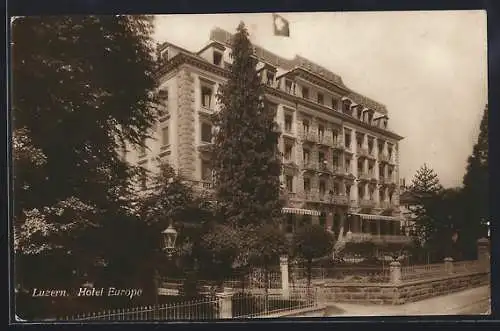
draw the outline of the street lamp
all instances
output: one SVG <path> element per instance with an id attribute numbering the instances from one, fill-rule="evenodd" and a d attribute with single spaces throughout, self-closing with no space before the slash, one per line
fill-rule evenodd
<path id="1" fill-rule="evenodd" d="M 162 231 L 163 239 L 163 249 L 167 254 L 170 258 L 171 257 L 175 249 L 175 244 L 177 237 L 177 232 L 173 227 L 171 223 L 166 230 Z"/>

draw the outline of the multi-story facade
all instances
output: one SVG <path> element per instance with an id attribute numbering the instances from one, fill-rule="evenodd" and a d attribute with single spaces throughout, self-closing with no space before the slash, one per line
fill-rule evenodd
<path id="1" fill-rule="evenodd" d="M 286 192 L 283 197 L 287 206 L 282 211 L 287 214 L 285 228 L 290 233 L 305 222 L 319 223 L 346 241 L 406 241 L 400 235 L 399 200 L 399 141 L 403 138 L 390 130 L 388 112 L 385 106 L 355 92 L 343 84 L 341 77 L 306 59 L 298 56 L 291 60 L 280 57 L 255 45 L 255 56 L 259 59 L 258 69 L 266 88 L 266 99 L 276 108 L 276 120 L 282 132 L 278 145 L 283 155 L 282 182 Z M 217 28 L 211 32 L 209 44 L 198 52 L 191 52 L 169 43 L 164 43 L 158 50 L 165 63 L 160 72 L 160 91 L 166 99 L 164 112 L 154 130 L 155 139 L 147 142 L 148 149 L 144 151 L 129 151 L 128 159 L 154 171 L 156 158 L 167 161 L 196 187 L 211 189 L 210 147 L 213 130 L 210 115 L 218 110 L 215 94 L 218 88 L 228 78 L 228 65 L 230 61 L 230 33 Z"/>

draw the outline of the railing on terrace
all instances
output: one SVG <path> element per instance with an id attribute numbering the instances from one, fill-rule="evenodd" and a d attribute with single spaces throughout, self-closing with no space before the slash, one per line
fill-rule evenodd
<path id="1" fill-rule="evenodd" d="M 446 263 L 439 263 L 424 265 L 419 265 L 405 266 L 401 268 L 401 277 L 402 281 L 409 281 L 441 277 L 449 275 L 456 275 L 481 272 L 488 272 L 488 267 L 476 260 L 471 261 L 463 261 L 450 263 L 451 267 L 447 267 Z"/>
<path id="2" fill-rule="evenodd" d="M 97 312 L 80 314 L 73 316 L 67 316 L 57 320 L 66 321 L 82 321 L 89 320 L 112 321 L 148 321 L 161 320 L 165 321 L 180 320 L 198 320 L 215 319 L 219 318 L 218 310 L 219 300 L 215 297 L 209 297 L 196 300 L 167 304 L 121 309 L 113 309 Z"/>
<path id="3" fill-rule="evenodd" d="M 311 280 L 318 281 L 316 280 L 328 281 L 338 283 L 364 282 L 373 283 L 385 283 L 390 281 L 390 271 L 388 267 L 377 266 L 371 267 L 364 267 L 352 266 L 344 267 L 336 266 L 338 267 L 326 268 L 318 268 L 316 267 L 311 269 Z M 308 272 L 307 268 L 294 268 L 290 273 L 290 282 L 293 287 L 300 287 L 307 284 Z"/>
<path id="4" fill-rule="evenodd" d="M 257 295 L 253 294 L 251 295 L 244 293 L 237 293 L 232 298 L 232 318 L 264 318 L 269 315 L 317 306 L 317 288 L 300 288 L 298 289 L 291 289 L 289 297 L 284 297 L 281 295 L 267 295 L 263 294 Z"/>

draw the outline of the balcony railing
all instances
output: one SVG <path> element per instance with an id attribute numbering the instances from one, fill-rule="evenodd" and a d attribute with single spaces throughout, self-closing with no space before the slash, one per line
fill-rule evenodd
<path id="1" fill-rule="evenodd" d="M 333 168 L 332 165 L 329 164 L 324 162 L 325 161 L 320 161 L 318 165 L 319 165 L 318 170 L 322 172 L 332 173 L 333 172 Z"/>
<path id="2" fill-rule="evenodd" d="M 317 133 L 310 131 L 306 132 L 302 132 L 301 137 L 301 138 L 303 141 L 312 142 L 316 143 L 318 139 L 318 137 Z"/>
<path id="3" fill-rule="evenodd" d="M 380 179 L 380 183 L 386 185 L 393 184 L 394 182 L 394 180 L 390 177 L 381 177 Z"/>
<path id="4" fill-rule="evenodd" d="M 280 196 L 282 199 L 291 200 L 295 199 L 297 196 L 297 194 L 296 193 L 286 189 L 280 192 Z"/>
<path id="5" fill-rule="evenodd" d="M 359 202 L 359 206 L 362 208 L 371 208 L 375 207 L 375 203 L 376 204 L 374 200 L 362 199 Z"/>
<path id="6" fill-rule="evenodd" d="M 371 180 L 372 176 L 372 174 L 365 172 L 360 172 L 362 173 L 358 173 L 358 178 L 361 180 Z"/>
<path id="7" fill-rule="evenodd" d="M 378 156 L 378 160 L 381 162 L 389 163 L 389 158 L 388 154 L 384 153 L 379 153 Z"/>
<path id="8" fill-rule="evenodd" d="M 372 157 L 369 152 L 367 148 L 358 148 L 357 150 L 357 154 L 362 157 Z"/>
<path id="9" fill-rule="evenodd" d="M 327 136 L 323 134 L 318 136 L 318 144 L 328 146 L 332 146 L 333 143 L 332 138 L 331 136 Z"/>
<path id="10" fill-rule="evenodd" d="M 372 242 L 382 244 L 380 243 L 385 243 L 404 244 L 410 243 L 413 241 L 413 237 L 404 235 L 372 235 Z"/>
<path id="11" fill-rule="evenodd" d="M 332 142 L 332 146 L 333 148 L 338 150 L 342 150 L 346 149 L 346 148 L 343 141 L 339 140 L 336 140 Z"/>
<path id="12" fill-rule="evenodd" d="M 349 198 L 345 195 L 333 195 L 333 203 L 337 205 L 348 205 L 349 203 Z"/>
<path id="13" fill-rule="evenodd" d="M 368 233 L 351 233 L 345 237 L 347 242 L 359 243 L 362 242 L 367 242 L 371 241 L 372 237 L 372 234 Z"/>
<path id="14" fill-rule="evenodd" d="M 303 199 L 307 201 L 311 201 L 315 202 L 320 200 L 319 199 L 318 192 L 310 191 L 304 191 L 302 195 Z"/>
<path id="15" fill-rule="evenodd" d="M 199 146 L 198 147 L 198 151 L 203 152 L 211 152 L 213 148 L 213 143 L 205 142 L 201 142 Z"/>
<path id="16" fill-rule="evenodd" d="M 395 205 L 391 202 L 387 201 L 383 201 L 381 202 L 380 203 L 380 207 L 385 210 L 391 210 L 395 208 Z"/>
<path id="17" fill-rule="evenodd" d="M 305 170 L 316 171 L 318 168 L 318 164 L 316 162 L 312 161 L 304 161 L 303 164 L 303 169 Z"/>

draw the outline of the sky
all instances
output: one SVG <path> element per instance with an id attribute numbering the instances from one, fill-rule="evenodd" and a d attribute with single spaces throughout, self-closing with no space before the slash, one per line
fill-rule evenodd
<path id="1" fill-rule="evenodd" d="M 244 22 L 248 28 L 252 42 L 280 56 L 292 59 L 297 53 L 341 76 L 346 86 L 387 106 L 390 129 L 405 138 L 400 143 L 400 178 L 406 178 L 407 183 L 411 181 L 417 169 L 425 163 L 437 173 L 444 187 L 460 186 L 465 172 L 466 163 L 479 132 L 479 125 L 487 99 L 487 40 L 485 11 L 420 11 L 416 12 L 358 12 L 278 13 L 290 23 L 290 38 L 273 35 L 272 13 L 241 14 L 161 15 L 156 17 L 156 28 L 154 38 L 159 42 L 167 41 L 192 51 L 197 51 L 208 43 L 211 28 L 218 27 L 234 33 L 240 21 Z"/>

